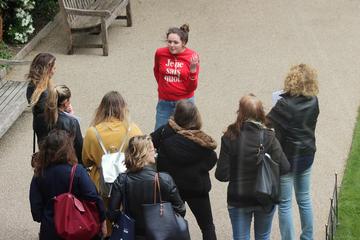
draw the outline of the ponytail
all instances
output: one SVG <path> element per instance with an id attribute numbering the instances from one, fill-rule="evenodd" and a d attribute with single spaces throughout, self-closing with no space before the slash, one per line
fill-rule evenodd
<path id="1" fill-rule="evenodd" d="M 58 119 L 58 93 L 56 89 L 57 88 L 51 88 L 49 91 L 45 112 L 45 119 L 48 125 L 49 129 L 52 129 L 56 123 Z"/>
<path id="2" fill-rule="evenodd" d="M 65 100 L 70 99 L 71 95 L 71 92 L 69 88 L 65 85 L 59 85 L 55 87 L 50 89 L 47 101 L 47 105 L 45 111 L 45 118 L 47 123 L 49 127 L 49 129 L 52 129 L 57 122 L 58 118 L 59 111 L 59 107 L 61 107 Z"/>

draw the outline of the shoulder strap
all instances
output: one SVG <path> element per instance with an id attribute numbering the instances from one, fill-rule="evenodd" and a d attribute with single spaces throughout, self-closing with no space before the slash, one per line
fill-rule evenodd
<path id="1" fill-rule="evenodd" d="M 264 150 L 264 131 L 266 131 L 262 128 L 260 128 L 260 133 L 259 131 L 260 137 L 259 139 L 260 143 L 259 148 L 259 152 L 263 152 Z"/>
<path id="2" fill-rule="evenodd" d="M 100 146 L 102 149 L 104 153 L 105 154 L 107 154 L 108 153 L 105 147 L 101 137 L 99 133 L 96 128 L 97 127 L 93 127 L 94 131 L 96 135 L 96 137 Z"/>
<path id="3" fill-rule="evenodd" d="M 125 142 L 128 137 L 128 133 L 130 132 L 131 128 L 131 123 L 129 123 L 129 125 L 127 129 L 126 134 L 119 149 L 119 152 L 122 152 L 123 148 L 125 144 Z"/>
<path id="4" fill-rule="evenodd" d="M 72 167 L 70 177 L 69 194 L 70 193 L 72 192 L 72 188 L 73 182 L 74 177 L 77 166 L 77 164 L 74 164 Z"/>
<path id="5" fill-rule="evenodd" d="M 123 211 L 126 214 L 128 214 L 128 209 L 127 194 L 127 185 L 128 179 L 127 179 L 128 177 L 126 172 L 125 174 L 124 189 L 122 197 Z"/>

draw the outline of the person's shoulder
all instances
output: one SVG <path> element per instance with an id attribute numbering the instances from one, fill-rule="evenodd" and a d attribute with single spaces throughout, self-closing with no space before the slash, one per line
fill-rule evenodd
<path id="1" fill-rule="evenodd" d="M 85 139 L 92 139 L 96 137 L 95 132 L 95 130 L 93 126 L 89 126 L 91 127 L 87 128 L 85 135 Z"/>
<path id="2" fill-rule="evenodd" d="M 168 55 L 169 53 L 169 51 L 167 47 L 161 47 L 163 48 L 158 48 L 155 53 L 155 55 L 159 56 L 160 55 Z"/>
<path id="3" fill-rule="evenodd" d="M 141 130 L 136 123 L 132 122 L 130 125 L 130 131 L 131 135 L 135 136 L 138 135 L 142 135 L 142 131 Z"/>

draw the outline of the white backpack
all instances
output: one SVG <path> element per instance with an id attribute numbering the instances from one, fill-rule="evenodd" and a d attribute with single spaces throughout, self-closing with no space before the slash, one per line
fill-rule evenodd
<path id="1" fill-rule="evenodd" d="M 104 197 L 110 197 L 112 188 L 112 185 L 116 179 L 119 175 L 121 173 L 125 172 L 127 169 L 124 163 L 125 157 L 123 150 L 126 140 L 128 136 L 128 132 L 130 131 L 130 124 L 125 136 L 118 152 L 112 153 L 106 150 L 105 146 L 99 133 L 95 127 L 93 127 L 98 141 L 100 146 L 104 153 L 101 160 L 101 167 L 97 169 L 100 171 L 99 189 L 99 193 Z"/>

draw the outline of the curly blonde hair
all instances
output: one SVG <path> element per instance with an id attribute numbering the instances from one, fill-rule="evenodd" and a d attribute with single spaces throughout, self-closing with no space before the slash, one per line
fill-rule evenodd
<path id="1" fill-rule="evenodd" d="M 151 137 L 147 135 L 142 135 L 140 136 L 135 136 L 131 138 L 130 138 L 129 142 L 128 147 L 125 152 L 125 164 L 127 168 L 130 172 L 136 172 L 142 170 L 143 168 L 147 163 L 146 159 L 148 156 L 149 151 L 151 150 L 152 142 Z"/>
<path id="2" fill-rule="evenodd" d="M 316 70 L 308 65 L 304 64 L 300 64 L 292 67 L 286 77 L 284 83 L 284 91 L 292 96 L 315 96 L 319 93 L 318 85 L 317 74 Z"/>

